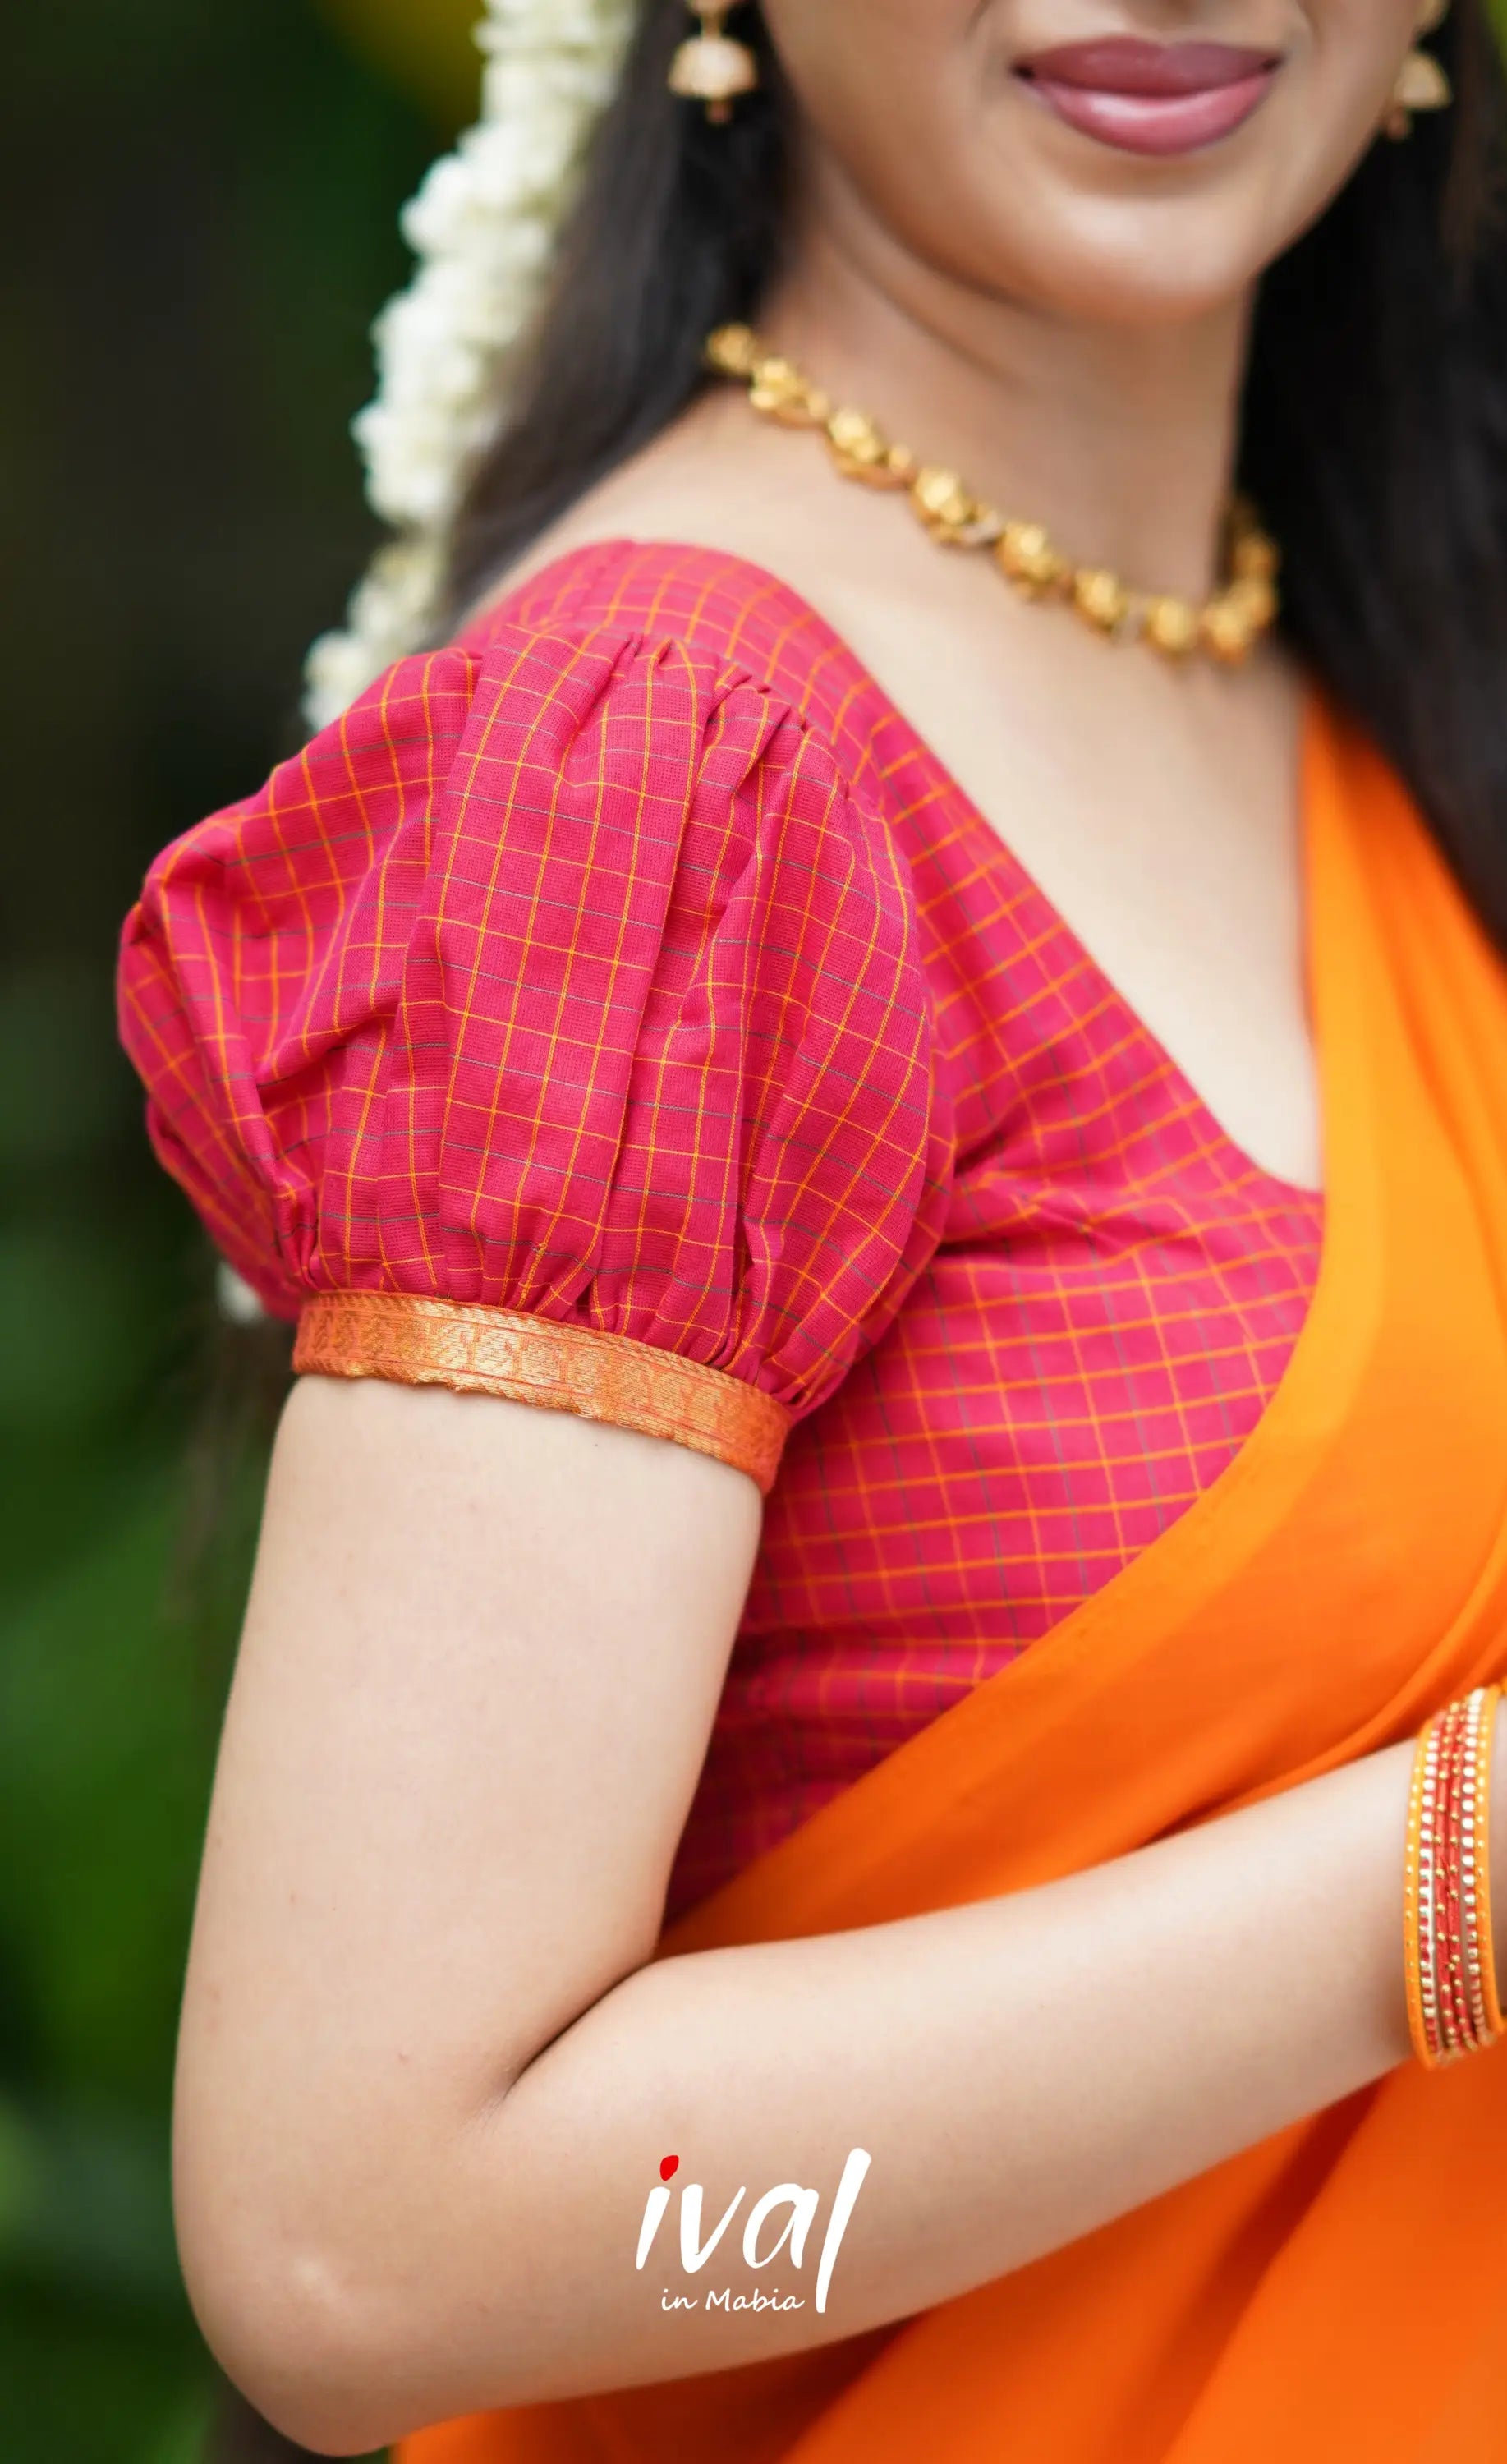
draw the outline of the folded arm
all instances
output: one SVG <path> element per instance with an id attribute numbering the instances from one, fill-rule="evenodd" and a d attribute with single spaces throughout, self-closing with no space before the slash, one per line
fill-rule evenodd
<path id="1" fill-rule="evenodd" d="M 189 2290 L 211 2346 L 272 2420 L 322 2453 L 355 2453 L 452 2414 L 704 2371 L 844 2336 L 915 2312 L 1046 2253 L 1376 2078 L 1408 2056 L 1399 1893 L 1410 1753 L 1401 1747 L 1092 1871 L 1001 1900 L 835 1936 L 653 1960 L 667 1873 L 700 1767 L 758 1537 L 758 1492 L 741 1474 L 661 1441 L 488 1399 L 313 1377 L 296 1387 L 280 1434 L 210 1817 L 183 2017 L 175 2132 L 178 2227 Z M 872 2157 L 821 2313 L 813 2302 L 819 2219 L 803 2271 L 747 2267 L 741 2236 L 749 2204 L 776 2182 L 812 2185 L 827 2206 L 852 2146 Z M 706 2233 L 743 2185 L 749 2193 L 706 2269 L 683 2277 L 672 2215 L 643 2272 L 633 2264 L 646 2193 L 666 2152 L 706 2188 Z M 709 2286 L 800 2294 L 794 2310 L 666 2310 L 663 2296 Z"/>

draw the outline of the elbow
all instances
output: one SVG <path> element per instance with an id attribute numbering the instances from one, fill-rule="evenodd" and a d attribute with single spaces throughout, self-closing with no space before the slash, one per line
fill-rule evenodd
<path id="1" fill-rule="evenodd" d="M 244 2227 L 231 2233 L 222 2220 L 200 2216 L 191 2232 L 179 2231 L 187 2297 L 207 2343 L 229 2381 L 282 2437 L 319 2456 L 364 2456 L 417 2426 L 404 2405 L 405 2356 L 402 2343 L 378 2329 L 376 2289 L 352 2271 L 345 2256 L 281 2234 L 274 2239 Z"/>
<path id="2" fill-rule="evenodd" d="M 306 2113 L 282 2114 L 275 2128 L 239 2104 L 181 2095 L 175 2117 L 173 2184 L 178 2252 L 186 2295 L 206 2343 L 230 2382 L 280 2434 L 317 2455 L 362 2456 L 461 2407 L 445 2403 L 445 2290 L 421 2246 L 433 2230 L 433 2182 L 444 2167 L 436 2147 L 425 2165 L 401 2162 L 390 2133 L 366 2115 L 360 2129 L 324 2138 Z"/>
<path id="3" fill-rule="evenodd" d="M 181 2059 L 174 2117 L 173 2200 L 179 2256 L 186 2295 L 206 2343 L 230 2382 L 280 2434 L 318 2456 L 364 2456 L 436 2422 L 481 2409 L 461 2325 L 475 2313 L 475 2287 L 453 2218 L 464 2198 L 466 2131 L 453 2103 L 406 2085 L 401 2100 L 364 2098 L 348 2083 L 317 2096 L 304 2080 L 283 2097 L 251 2098 L 241 2068 L 229 2085 L 220 2071 Z M 506 2321 L 527 2316 L 526 2283 L 512 2281 L 494 2248 L 486 2291 L 502 2329 L 486 2357 L 486 2402 L 505 2407 L 531 2375 L 525 2335 L 511 2336 Z"/>

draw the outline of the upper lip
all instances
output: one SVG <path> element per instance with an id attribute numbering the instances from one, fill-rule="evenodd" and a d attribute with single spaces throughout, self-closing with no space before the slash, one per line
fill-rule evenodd
<path id="1" fill-rule="evenodd" d="M 1107 37 L 1051 48 L 1029 55 L 1016 62 L 1018 73 L 1054 83 L 1133 97 L 1170 98 L 1192 95 L 1236 84 L 1278 66 L 1278 55 L 1253 48 L 1214 42 L 1159 42 L 1129 37 Z"/>

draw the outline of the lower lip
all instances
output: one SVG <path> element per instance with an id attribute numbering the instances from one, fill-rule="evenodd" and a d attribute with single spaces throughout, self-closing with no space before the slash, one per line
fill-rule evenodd
<path id="1" fill-rule="evenodd" d="M 1036 75 L 1021 80 L 1057 116 L 1077 131 L 1125 152 L 1164 158 L 1193 152 L 1230 136 L 1254 115 L 1270 92 L 1277 71 L 1272 65 L 1236 81 L 1190 93 L 1152 97 L 1064 83 Z"/>

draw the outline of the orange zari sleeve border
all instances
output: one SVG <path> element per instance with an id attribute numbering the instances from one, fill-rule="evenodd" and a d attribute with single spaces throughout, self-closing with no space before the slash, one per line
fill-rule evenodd
<path id="1" fill-rule="evenodd" d="M 749 1474 L 766 1495 L 773 1486 L 792 1416 L 777 1400 L 736 1377 L 631 1339 L 485 1306 L 392 1293 L 347 1292 L 317 1296 L 305 1305 L 299 1320 L 293 1365 L 298 1374 L 441 1386 L 560 1411 L 677 1442 Z"/>

